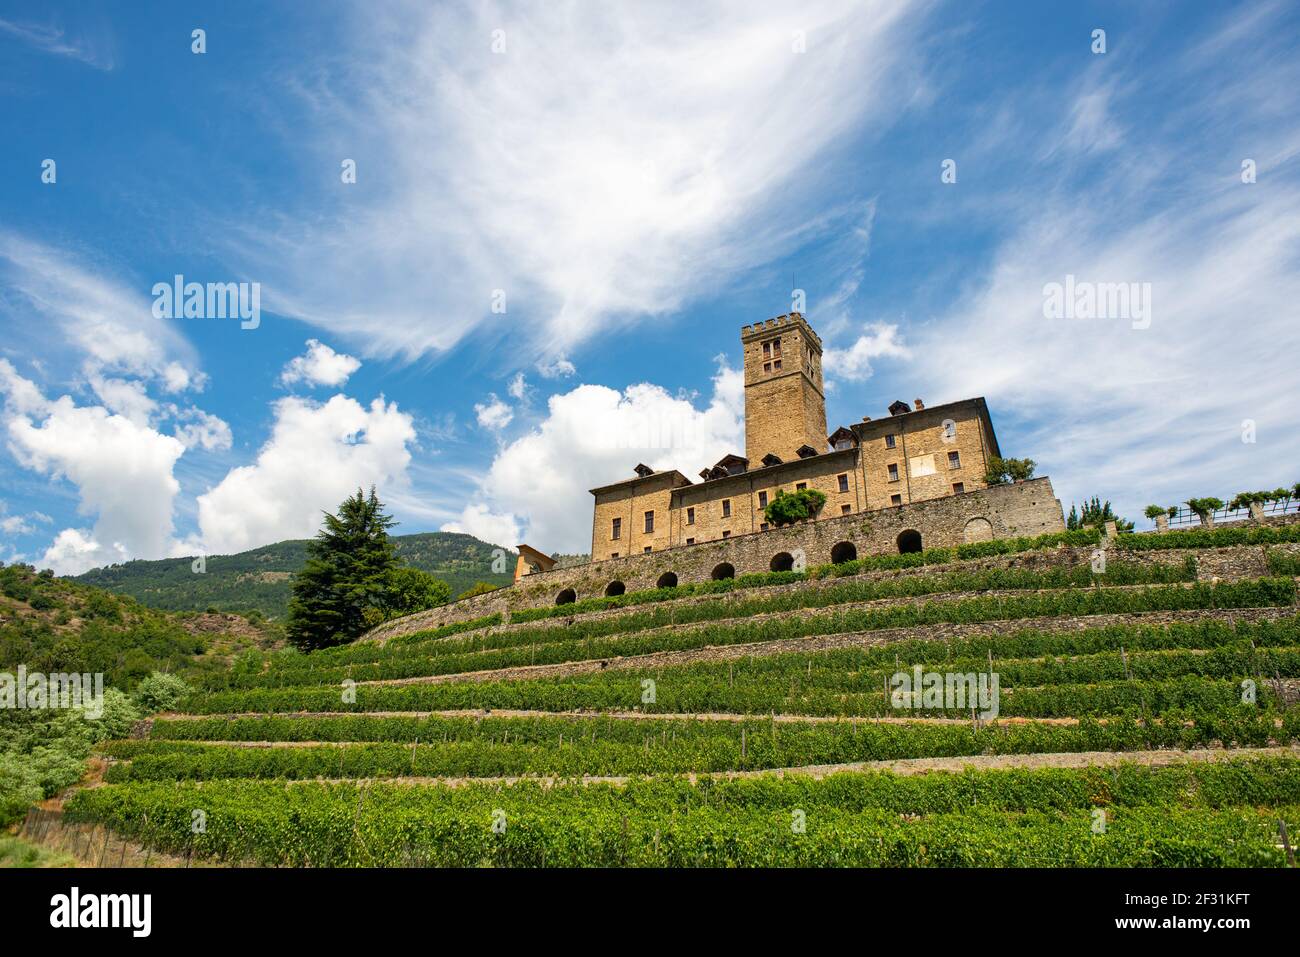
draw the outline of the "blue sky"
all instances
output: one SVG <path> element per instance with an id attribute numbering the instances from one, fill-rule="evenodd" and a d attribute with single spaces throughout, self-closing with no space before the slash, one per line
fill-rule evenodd
<path id="1" fill-rule="evenodd" d="M 591 487 L 628 476 L 638 460 L 690 474 L 743 446 L 739 326 L 789 311 L 797 288 L 826 346 L 829 423 L 882 415 L 891 400 L 988 398 L 1004 453 L 1034 458 L 1066 504 L 1097 493 L 1134 518 L 1143 506 L 1298 481 L 1300 418 L 1294 359 L 1300 340 L 1300 9 L 1289 3 L 888 3 L 797 4 L 41 4 L 0 3 L 0 556 L 70 573 L 117 560 L 232 551 L 306 534 L 353 487 L 375 483 L 406 532 L 447 528 L 552 551 L 587 550 Z M 154 284 L 186 281 L 259 284 L 261 321 L 155 316 Z M 1045 288 L 1066 278 L 1151 291 L 1147 309 L 1071 319 L 1045 315 Z"/>

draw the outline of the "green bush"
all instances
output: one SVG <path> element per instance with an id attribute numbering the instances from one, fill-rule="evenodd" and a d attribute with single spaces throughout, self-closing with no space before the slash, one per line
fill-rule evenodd
<path id="1" fill-rule="evenodd" d="M 154 671 L 151 675 L 141 681 L 136 690 L 136 699 L 146 714 L 173 710 L 192 691 L 186 682 L 177 676 Z"/>

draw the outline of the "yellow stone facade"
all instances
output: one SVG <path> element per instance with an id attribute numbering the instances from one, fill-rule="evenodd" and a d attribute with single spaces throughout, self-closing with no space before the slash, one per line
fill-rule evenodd
<path id="1" fill-rule="evenodd" d="M 767 531 L 763 511 L 776 492 L 812 488 L 825 493 L 826 502 L 814 522 L 981 490 L 989 457 L 1001 455 L 985 401 L 976 397 L 926 409 L 920 400 L 892 403 L 887 417 L 865 419 L 827 435 L 820 338 L 800 314 L 791 314 L 742 328 L 746 406 L 745 456 L 731 454 L 700 473 L 699 483 L 674 470 L 656 472 L 639 464 L 636 477 L 592 490 L 595 499 L 591 557 L 598 561 Z"/>

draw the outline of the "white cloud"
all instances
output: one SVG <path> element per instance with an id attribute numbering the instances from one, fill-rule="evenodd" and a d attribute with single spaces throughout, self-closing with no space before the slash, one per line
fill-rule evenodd
<path id="1" fill-rule="evenodd" d="M 537 363 L 538 372 L 545 378 L 552 379 L 570 377 L 576 374 L 576 368 L 573 363 L 563 356 L 559 356 Z"/>
<path id="2" fill-rule="evenodd" d="M 385 488 L 405 485 L 410 456 L 407 446 L 416 439 L 411 416 L 379 397 L 367 407 L 340 393 L 322 404 L 291 396 L 275 402 L 273 431 L 252 465 L 232 469 L 216 487 L 198 497 L 200 544 L 209 553 L 235 552 L 282 539 L 311 537 L 319 528 L 323 511 L 335 511 L 340 502 L 358 488 L 378 487 L 382 499 Z"/>
<path id="3" fill-rule="evenodd" d="M 821 189 L 844 182 L 830 155 L 853 131 L 883 128 L 907 106 L 917 61 L 910 44 L 928 2 L 820 0 L 796 5 L 738 0 L 712 4 L 609 4 L 584 7 L 580 18 L 525 3 L 427 5 L 413 1 L 360 14 L 347 32 L 354 45 L 345 59 L 319 64 L 320 84 L 304 89 L 301 69 L 285 81 L 301 93 L 318 133 L 298 143 L 336 167 L 340 157 L 355 157 L 366 204 L 356 205 L 337 182 L 309 200 L 313 216 L 285 217 L 280 224 L 229 222 L 230 250 L 267 276 L 276 311 L 315 323 L 383 355 L 447 349 L 478 325 L 489 324 L 563 373 L 566 353 L 600 330 L 647 316 L 663 316 L 808 238 L 800 230 Z M 491 312 L 496 289 L 509 292 L 509 317 Z M 492 30 L 505 30 L 506 51 L 491 51 Z M 806 52 L 794 52 L 795 32 L 806 35 Z"/>
<path id="4" fill-rule="evenodd" d="M 527 386 L 524 374 L 520 372 L 510 381 L 507 392 L 510 396 L 517 400 L 523 400 L 525 397 Z"/>
<path id="5" fill-rule="evenodd" d="M 23 466 L 54 479 L 67 479 L 79 488 L 79 514 L 96 517 L 93 530 L 63 529 L 42 561 L 61 574 L 75 574 L 95 566 L 131 557 L 158 558 L 168 553 L 172 529 L 172 506 L 179 487 L 172 470 L 184 449 L 182 443 L 128 417 L 111 413 L 103 407 L 77 407 L 69 395 L 47 403 L 34 385 L 9 369 L 0 368 L 0 386 L 6 390 L 6 429 L 9 448 Z"/>
<path id="6" fill-rule="evenodd" d="M 172 321 L 153 317 L 149 298 L 140 290 L 101 275 L 63 253 L 18 234 L 0 231 L 0 281 L 24 308 L 12 308 L 6 331 L 11 347 L 24 347 L 28 355 L 47 355 L 62 348 L 75 352 L 86 377 L 114 375 L 159 382 L 170 391 L 203 386 L 193 350 Z"/>
<path id="7" fill-rule="evenodd" d="M 198 448 L 217 451 L 231 449 L 233 436 L 229 425 L 220 418 L 195 407 L 181 409 L 175 406 L 169 406 L 170 415 L 176 422 L 172 434 L 188 448 Z"/>
<path id="8" fill-rule="evenodd" d="M 519 532 L 520 522 L 514 515 L 493 513 L 484 503 L 474 503 L 466 506 L 458 520 L 442 525 L 441 531 L 467 533 L 485 542 L 512 549 L 518 544 L 520 536 Z"/>
<path id="9" fill-rule="evenodd" d="M 487 403 L 476 403 L 474 407 L 478 423 L 483 428 L 499 431 L 507 426 L 513 418 L 514 413 L 510 406 L 501 400 L 494 394 L 490 394 Z"/>
<path id="10" fill-rule="evenodd" d="M 285 367 L 280 376 L 281 385 L 290 385 L 300 382 L 313 386 L 320 385 L 341 388 L 362 363 L 352 356 L 335 352 L 332 348 L 315 339 L 311 339 L 307 341 L 307 352 L 292 359 Z"/>
<path id="11" fill-rule="evenodd" d="M 108 378 L 92 373 L 87 377 L 92 389 L 109 411 L 122 415 L 138 425 L 147 426 L 157 407 L 157 403 L 147 395 L 144 383 L 137 379 L 131 380 L 116 378 Z"/>
<path id="12" fill-rule="evenodd" d="M 906 359 L 911 358 L 911 352 L 903 342 L 897 324 L 874 323 L 868 325 L 868 332 L 861 334 L 848 349 L 825 348 L 823 354 L 823 369 L 825 378 L 853 381 L 863 381 L 873 374 L 871 359 L 886 357 Z"/>
<path id="13" fill-rule="evenodd" d="M 106 31 L 95 35 L 83 30 L 72 36 L 62 27 L 32 23 L 22 23 L 0 19 L 0 32 L 14 37 L 43 53 L 73 59 L 103 71 L 112 70 L 114 65 L 112 45 Z"/>
<path id="14" fill-rule="evenodd" d="M 1190 56 L 1158 81 L 1194 95 L 1153 122 L 1129 124 L 1123 150 L 1100 158 L 1105 178 L 999 197 L 1010 221 L 987 273 L 931 322 L 911 333 L 916 375 L 943 386 L 945 399 L 988 394 L 998 417 L 1015 420 L 1019 449 L 1002 440 L 1004 454 L 1033 456 L 1067 505 L 1097 493 L 1133 519 L 1147 503 L 1170 504 L 1197 495 L 1232 496 L 1236 491 L 1294 483 L 1300 455 L 1300 410 L 1295 401 L 1294 357 L 1300 349 L 1300 271 L 1300 190 L 1293 184 L 1300 133 L 1300 65 L 1277 53 L 1278 32 L 1264 26 L 1262 35 L 1241 38 L 1233 84 L 1221 84 L 1224 50 Z M 1068 275 L 1080 283 L 1151 283 L 1150 319 L 1052 319 L 1044 317 L 1045 285 L 1065 282 Z M 1282 156 L 1282 164 L 1254 185 L 1240 182 L 1237 156 Z M 1095 126 L 1098 106 L 1086 88 L 1064 124 L 1077 133 L 1081 116 Z M 1130 107 L 1116 82 L 1104 109 L 1122 114 Z M 1212 136 L 1205 148 L 1218 159 L 1207 168 L 1187 161 Z M 1242 442 L 1244 421 L 1256 423 L 1257 441 Z M 1018 171 L 1018 180 L 1055 172 L 1035 167 Z M 1277 96 L 1290 101 L 1290 111 L 1278 112 Z M 1076 154 L 1090 152 L 1086 143 L 1073 146 Z"/>
<path id="15" fill-rule="evenodd" d="M 497 543 L 514 544 L 521 539 L 544 551 L 585 552 L 590 548 L 592 498 L 587 489 L 633 476 L 632 467 L 641 461 L 657 469 L 676 468 L 691 477 L 729 452 L 741 450 L 743 443 L 743 375 L 722 364 L 713 380 L 713 394 L 707 407 L 699 409 L 687 398 L 673 396 L 659 386 L 642 382 L 621 391 L 598 385 L 582 385 L 549 399 L 547 417 L 526 435 L 501 448 L 475 498 L 458 520 L 443 526 L 444 530 L 463 530 Z M 514 541 L 504 540 L 507 531 L 515 531 Z"/>

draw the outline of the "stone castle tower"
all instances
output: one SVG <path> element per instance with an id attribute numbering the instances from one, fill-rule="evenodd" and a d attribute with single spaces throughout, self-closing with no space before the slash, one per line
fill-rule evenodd
<path id="1" fill-rule="evenodd" d="M 798 451 L 806 448 L 819 455 L 827 450 L 827 427 L 822 372 L 822 341 L 801 314 L 793 313 L 742 328 L 742 337 L 745 397 L 745 454 L 751 468 L 755 468 L 770 454 L 787 463 L 811 453 Z"/>

